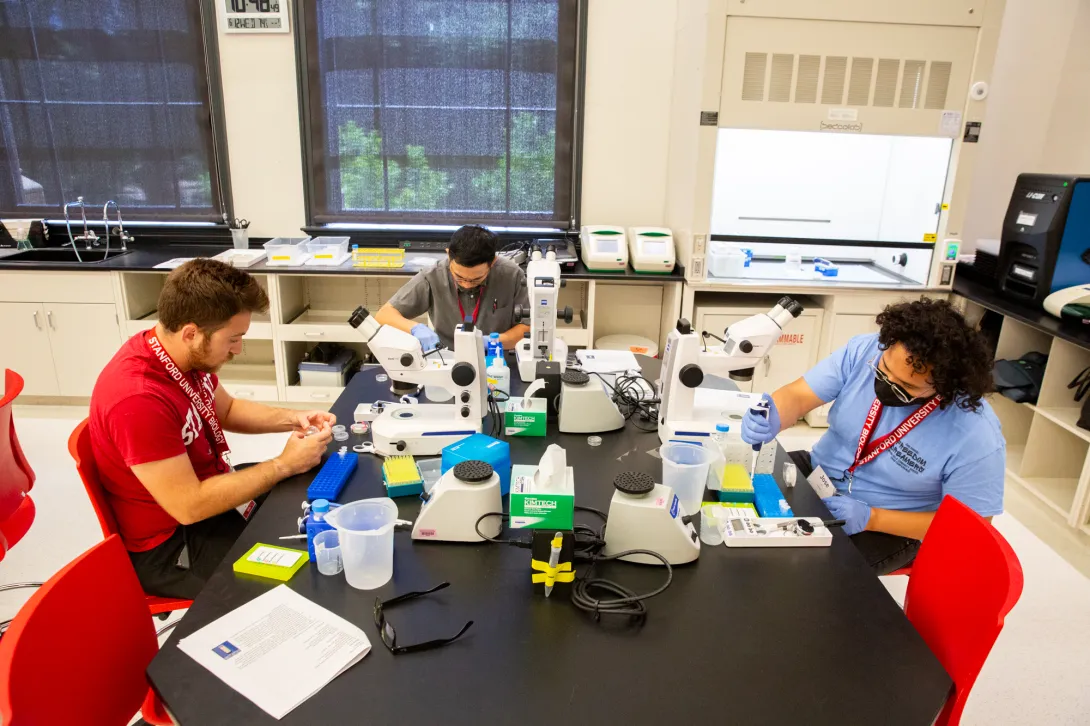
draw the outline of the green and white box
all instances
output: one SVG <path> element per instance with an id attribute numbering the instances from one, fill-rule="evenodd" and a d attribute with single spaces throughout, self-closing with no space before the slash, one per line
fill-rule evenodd
<path id="1" fill-rule="evenodd" d="M 505 427 L 506 436 L 533 436 L 542 437 L 546 436 L 547 420 L 547 404 L 544 398 L 529 398 L 513 397 L 507 402 L 504 413 Z"/>
<path id="2" fill-rule="evenodd" d="M 512 477 L 509 506 L 510 512 L 510 527 L 515 528 L 569 530 L 573 528 L 574 507 L 574 477 L 572 467 L 566 467 L 565 485 L 559 491 L 541 492 L 537 491 L 535 475 L 539 467 L 531 465 L 515 465 L 512 469 Z"/>

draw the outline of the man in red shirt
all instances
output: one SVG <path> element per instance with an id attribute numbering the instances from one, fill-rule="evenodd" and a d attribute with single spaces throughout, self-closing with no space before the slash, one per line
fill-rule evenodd
<path id="1" fill-rule="evenodd" d="M 335 416 L 323 411 L 299 412 L 232 398 L 219 384 L 216 372 L 242 350 L 242 340 L 254 313 L 268 310 L 268 296 L 252 276 L 216 260 L 197 258 L 170 272 L 158 301 L 158 324 L 128 340 L 100 374 L 91 397 L 89 429 L 98 471 L 130 557 L 146 592 L 167 597 L 195 597 L 241 532 L 257 504 L 253 502 L 280 481 L 318 465 L 329 441 Z M 239 433 L 293 432 L 281 454 L 274 458 L 236 471 L 230 466 L 224 430 Z M 320 430 L 309 437 L 304 432 L 312 425 Z"/>

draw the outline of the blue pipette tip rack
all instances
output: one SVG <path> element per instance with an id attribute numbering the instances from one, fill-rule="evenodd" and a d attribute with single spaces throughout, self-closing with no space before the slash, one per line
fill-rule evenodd
<path id="1" fill-rule="evenodd" d="M 787 504 L 772 474 L 756 474 L 751 478 L 754 492 L 754 503 L 758 512 L 761 517 L 793 517 L 794 513 L 789 506 L 784 511 L 781 507 L 781 501 Z"/>
<path id="2" fill-rule="evenodd" d="M 307 489 L 307 500 L 312 501 L 319 499 L 326 499 L 330 501 L 336 501 L 349 479 L 355 471 L 358 465 L 358 455 L 350 453 L 333 452 L 329 457 Z"/>

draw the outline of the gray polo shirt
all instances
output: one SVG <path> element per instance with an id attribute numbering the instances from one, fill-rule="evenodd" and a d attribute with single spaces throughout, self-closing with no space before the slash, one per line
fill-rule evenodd
<path id="1" fill-rule="evenodd" d="M 462 321 L 459 309 L 459 298 L 466 317 L 471 317 L 480 297 L 480 305 L 476 323 L 485 336 L 493 332 L 504 333 L 520 322 L 514 318 L 514 306 L 519 303 L 527 310 L 529 302 L 525 272 L 515 263 L 505 257 L 497 257 L 484 285 L 473 291 L 465 291 L 455 283 L 449 269 L 449 259 L 444 258 L 432 269 L 419 272 L 388 301 L 404 317 L 412 319 L 428 312 L 433 327 L 443 344 L 452 349 L 454 327 Z"/>

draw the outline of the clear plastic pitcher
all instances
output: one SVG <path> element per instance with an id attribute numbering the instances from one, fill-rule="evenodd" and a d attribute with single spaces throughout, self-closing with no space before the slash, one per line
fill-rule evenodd
<path id="1" fill-rule="evenodd" d="M 331 511 L 325 520 L 337 530 L 343 567 L 348 584 L 358 589 L 369 590 L 379 588 L 392 578 L 393 568 L 394 527 L 398 514 L 397 505 L 389 498 L 377 498 L 351 502 Z"/>
<path id="2" fill-rule="evenodd" d="M 663 464 L 663 472 L 662 483 L 672 488 L 687 514 L 696 514 L 700 508 L 709 474 L 710 465 L 719 457 L 719 453 L 695 444 L 672 442 L 664 445 L 660 448 L 660 454 Z"/>

